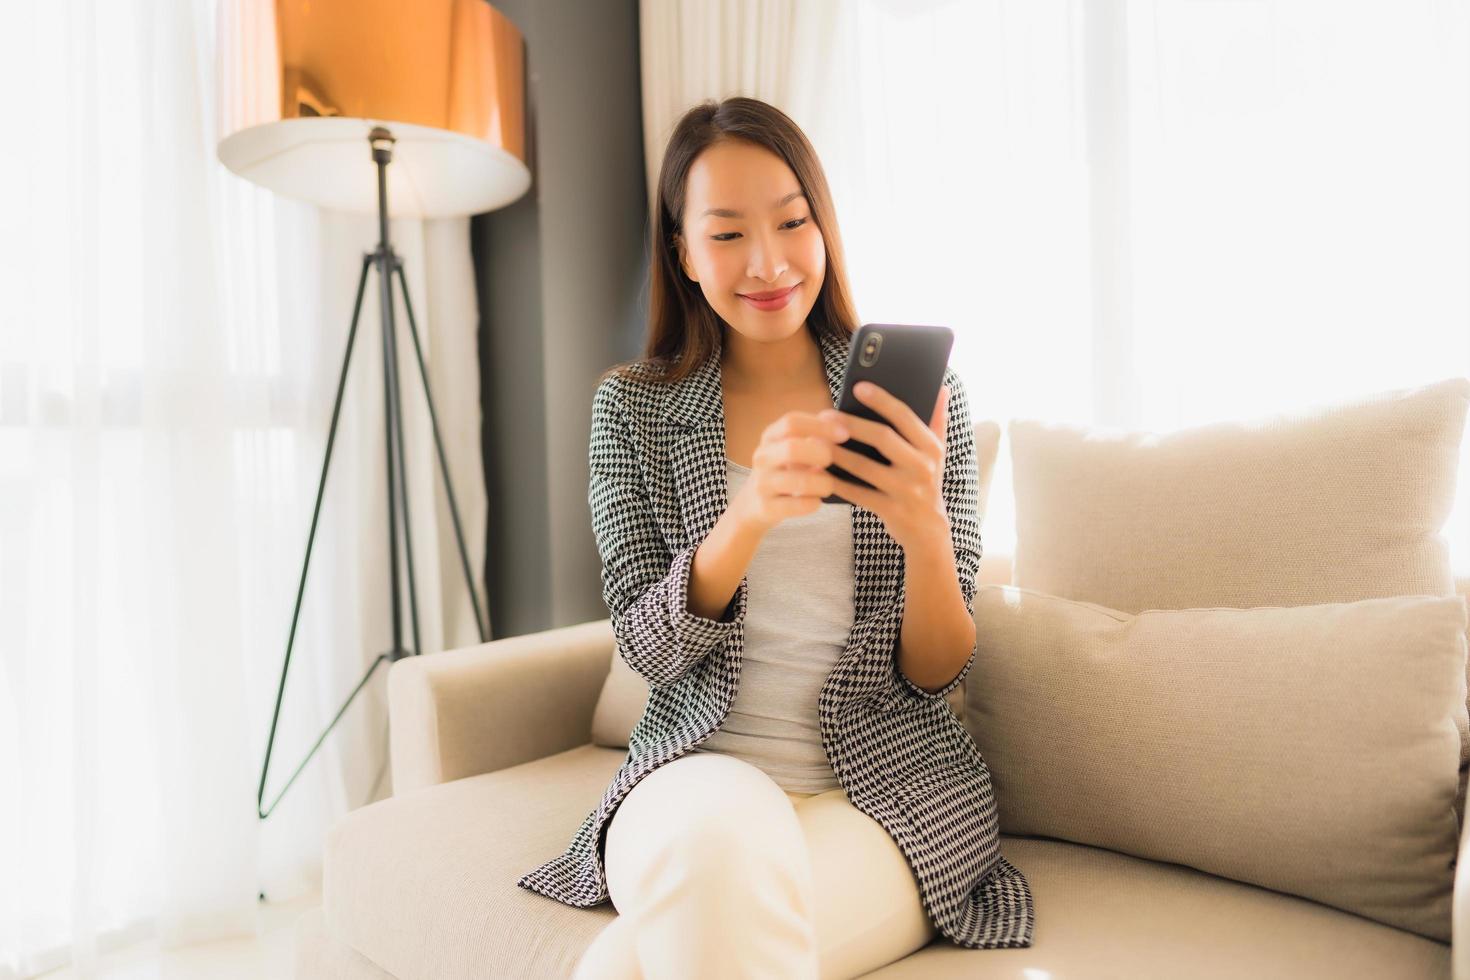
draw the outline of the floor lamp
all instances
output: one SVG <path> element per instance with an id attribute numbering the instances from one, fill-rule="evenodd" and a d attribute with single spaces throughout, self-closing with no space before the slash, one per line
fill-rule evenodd
<path id="1" fill-rule="evenodd" d="M 221 162 L 238 175 L 281 194 L 335 209 L 378 214 L 379 243 L 363 256 L 352 315 L 258 791 L 257 816 L 266 820 L 380 664 L 421 653 L 409 523 L 395 319 L 394 280 L 400 287 L 471 602 L 482 641 L 488 639 L 467 556 L 402 261 L 392 249 L 389 216 L 432 217 L 478 214 L 510 204 L 526 193 L 531 181 L 525 146 L 523 40 L 513 23 L 484 0 L 317 0 L 311 3 L 258 0 L 238 22 L 220 62 L 226 121 L 217 149 Z M 379 654 L 268 808 L 264 805 L 267 778 L 352 351 L 369 275 L 375 269 L 382 328 L 392 648 Z M 402 626 L 398 551 L 402 531 L 414 646 L 405 649 Z"/>

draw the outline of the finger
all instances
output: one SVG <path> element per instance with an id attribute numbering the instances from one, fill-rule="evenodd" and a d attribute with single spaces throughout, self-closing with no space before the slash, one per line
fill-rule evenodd
<path id="1" fill-rule="evenodd" d="M 771 478 L 771 487 L 777 495 L 793 497 L 822 497 L 830 493 L 835 477 L 824 470 L 792 469 L 775 471 Z"/>
<path id="2" fill-rule="evenodd" d="M 905 402 L 881 387 L 871 382 L 861 382 L 854 387 L 854 394 L 862 403 L 893 423 L 899 434 L 915 447 L 921 447 L 930 442 L 933 435 L 926 422 L 920 419 Z M 939 439 L 939 446 L 943 446 L 943 441 Z"/>
<path id="3" fill-rule="evenodd" d="M 862 507 L 882 516 L 878 508 L 887 506 L 883 502 L 888 499 L 883 493 L 862 486 L 852 481 L 834 476 L 834 488 L 832 492 L 851 503 Z"/>
<path id="4" fill-rule="evenodd" d="M 930 427 L 941 445 L 945 444 L 947 429 L 947 406 L 949 395 L 949 390 L 947 386 L 942 386 Z"/>
<path id="5" fill-rule="evenodd" d="M 801 438 L 806 437 L 826 439 L 830 442 L 843 442 L 851 438 L 852 434 L 847 418 L 833 409 L 821 413 L 805 412 L 791 412 L 784 416 L 781 425 L 769 433 L 777 439 Z"/>
<path id="6" fill-rule="evenodd" d="M 900 465 L 914 466 L 922 462 L 926 457 L 919 449 L 888 425 L 849 413 L 832 410 L 832 415 L 851 430 L 852 438 L 878 449 L 886 459 Z M 924 434 L 923 441 L 925 445 L 932 445 L 933 434 L 924 426 L 919 427 Z"/>
<path id="7" fill-rule="evenodd" d="M 903 477 L 895 471 L 895 466 L 878 462 L 859 452 L 840 447 L 834 447 L 834 462 L 843 469 L 875 486 L 879 491 L 893 495 Z"/>
<path id="8" fill-rule="evenodd" d="M 783 439 L 763 449 L 758 449 L 755 455 L 764 463 L 781 467 L 807 467 L 823 469 L 833 461 L 834 441 L 822 436 L 808 436 Z"/>

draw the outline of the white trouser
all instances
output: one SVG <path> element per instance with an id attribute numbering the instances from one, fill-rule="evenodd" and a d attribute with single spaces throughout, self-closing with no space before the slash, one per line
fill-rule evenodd
<path id="1" fill-rule="evenodd" d="M 858 976 L 897 960 L 928 944 L 937 934 L 924 911 L 911 867 L 882 826 L 853 806 L 841 788 L 813 795 L 783 791 L 764 771 L 731 755 L 692 751 L 646 775 L 622 801 L 606 831 L 605 864 L 610 898 L 619 915 L 590 945 L 580 960 L 573 980 L 662 980 L 666 978 L 833 980 Z"/>

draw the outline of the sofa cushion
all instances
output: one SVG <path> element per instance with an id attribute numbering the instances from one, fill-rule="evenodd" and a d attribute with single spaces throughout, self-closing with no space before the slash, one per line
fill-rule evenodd
<path id="1" fill-rule="evenodd" d="M 1016 511 L 1015 585 L 1132 612 L 1153 608 L 1313 604 L 1404 594 L 1451 595 L 1453 587 L 1446 541 L 1440 533 L 1453 505 L 1460 446 L 1470 395 L 1470 379 L 1454 378 L 1430 385 L 1381 393 L 1330 407 L 1156 433 L 1014 419 L 1009 423 Z"/>
<path id="2" fill-rule="evenodd" d="M 593 745 L 626 749 L 629 735 L 642 715 L 649 695 L 649 685 L 619 656 L 613 656 L 608 677 L 594 712 L 592 730 Z M 978 516 L 982 525 L 998 452 L 1001 430 L 998 423 L 988 420 L 975 423 L 975 438 L 978 478 Z M 965 690 L 961 684 L 945 697 L 956 717 L 963 717 Z"/>
<path id="3" fill-rule="evenodd" d="M 1402 596 L 1314 606 L 1161 610 L 1127 613 L 1016 587 L 984 586 L 976 593 L 977 661 L 969 677 L 966 724 L 990 768 L 1003 832 L 1055 837 L 1191 867 L 1312 899 L 1447 943 L 1458 836 L 1453 803 L 1458 782 L 1456 713 L 1464 707 L 1467 610 L 1463 597 Z"/>
<path id="4" fill-rule="evenodd" d="M 323 903 L 330 932 L 400 980 L 467 980 L 471 978 L 569 976 L 582 951 L 617 914 L 610 902 L 580 910 L 516 886 L 521 873 L 563 849 L 586 814 L 594 806 L 627 753 L 588 745 L 518 766 L 415 790 L 350 811 L 329 830 L 324 848 Z"/>
<path id="5" fill-rule="evenodd" d="M 594 745 L 612 748 L 626 748 L 632 730 L 644 712 L 651 691 L 648 683 L 632 669 L 622 657 L 614 656 L 593 716 L 591 737 Z"/>
<path id="6" fill-rule="evenodd" d="M 293 933 L 293 967 L 291 975 L 295 980 L 398 980 L 393 975 L 383 970 L 352 947 L 336 939 L 327 929 L 324 910 L 318 906 L 300 915 L 295 921 Z"/>
<path id="7" fill-rule="evenodd" d="M 1443 527 L 1453 506 L 1461 442 L 1470 395 L 1470 379 L 1457 377 L 1418 387 L 1389 390 L 1328 406 L 1159 433 L 1014 419 L 1009 422 L 1016 515 L 1013 585 L 1131 613 L 1148 609 L 1309 605 L 1405 594 L 1453 595 L 1454 585 Z M 1470 763 L 1470 713 L 1459 714 L 1460 766 Z"/>
<path id="8" fill-rule="evenodd" d="M 1002 833 L 1004 853 L 1028 876 L 1038 912 L 1035 945 L 1026 949 L 969 950 L 938 940 L 904 959 L 865 975 L 865 980 L 985 980 L 989 978 L 1190 978 L 1194 980 L 1234 980 L 1241 977 L 1370 980 L 1385 978 L 1438 978 L 1450 976 L 1450 946 L 1306 900 L 1212 876 L 1178 865 L 1144 860 L 1088 846 Z"/>
<path id="9" fill-rule="evenodd" d="M 352 811 L 328 835 L 323 889 L 328 936 L 316 936 L 323 947 L 348 944 L 399 980 L 569 976 L 585 948 L 616 914 L 611 902 L 585 909 L 572 908 L 515 886 L 518 872 L 564 845 L 598 797 L 623 754 L 589 745 L 517 767 L 418 790 Z M 1033 947 L 1014 950 L 965 950 L 941 939 L 885 970 L 925 969 L 932 972 L 870 975 L 983 977 L 1046 976 L 1203 976 L 1234 964 L 1247 965 L 1259 976 L 1439 976 L 1448 973 L 1448 946 L 1315 903 L 1196 871 L 1065 842 L 1002 834 L 1000 847 L 1025 870 L 1037 900 L 1039 930 Z M 317 951 L 318 962 L 353 960 L 344 949 Z"/>

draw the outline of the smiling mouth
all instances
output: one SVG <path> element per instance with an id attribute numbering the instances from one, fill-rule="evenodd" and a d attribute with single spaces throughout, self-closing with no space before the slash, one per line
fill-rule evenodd
<path id="1" fill-rule="evenodd" d="M 798 283 L 784 289 L 765 293 L 745 294 L 738 294 L 746 298 L 757 301 L 768 301 L 781 298 L 797 287 Z"/>

